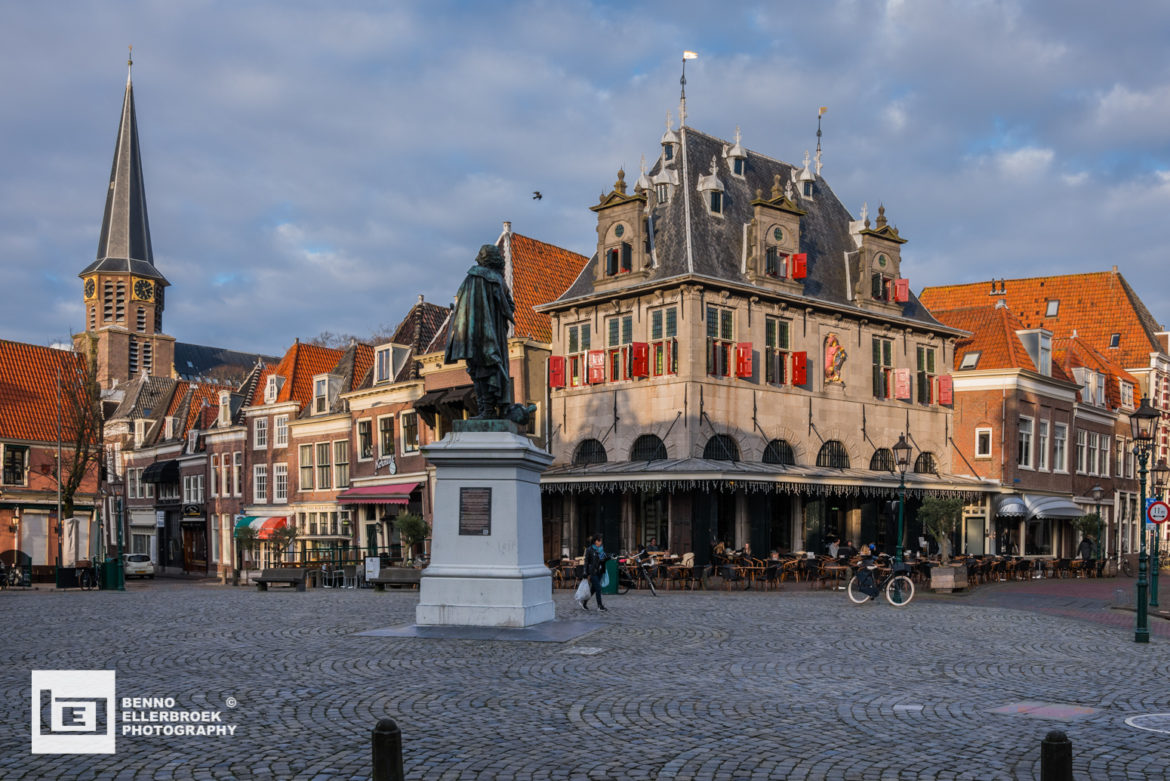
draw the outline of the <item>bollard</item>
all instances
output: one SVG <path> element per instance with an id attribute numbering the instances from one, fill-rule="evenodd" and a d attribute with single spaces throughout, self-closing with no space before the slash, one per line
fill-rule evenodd
<path id="1" fill-rule="evenodd" d="M 1072 750 L 1071 743 L 1063 731 L 1053 730 L 1046 735 L 1041 744 L 1041 781 L 1072 781 Z"/>
<path id="2" fill-rule="evenodd" d="M 372 732 L 373 781 L 404 781 L 405 777 L 403 767 L 401 730 L 393 719 L 385 718 L 379 720 Z"/>

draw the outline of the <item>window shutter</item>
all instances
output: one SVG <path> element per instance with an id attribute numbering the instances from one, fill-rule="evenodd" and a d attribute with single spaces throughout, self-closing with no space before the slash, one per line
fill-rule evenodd
<path id="1" fill-rule="evenodd" d="M 909 369 L 897 369 L 895 372 L 895 398 L 901 400 L 911 400 L 911 378 Z"/>
<path id="2" fill-rule="evenodd" d="M 604 384 L 606 377 L 606 363 L 605 352 L 602 350 L 592 350 L 587 353 L 588 371 L 588 382 L 591 384 Z"/>
<path id="3" fill-rule="evenodd" d="M 621 273 L 629 273 L 632 269 L 632 246 L 628 243 L 622 243 L 621 248 Z"/>
<path id="4" fill-rule="evenodd" d="M 551 356 L 548 360 L 548 382 L 550 388 L 561 388 L 565 387 L 565 360 L 564 356 Z"/>
<path id="5" fill-rule="evenodd" d="M 949 375 L 942 375 L 938 377 L 938 404 L 949 406 L 953 404 L 953 378 Z"/>
<path id="6" fill-rule="evenodd" d="M 807 278 L 807 253 L 798 253 L 791 256 L 792 270 L 792 277 L 794 280 Z"/>
<path id="7" fill-rule="evenodd" d="M 792 384 L 795 386 L 804 386 L 807 382 L 807 352 L 792 352 Z"/>
<path id="8" fill-rule="evenodd" d="M 752 343 L 747 342 L 736 344 L 736 376 L 739 378 L 745 378 L 750 379 L 753 375 L 753 354 Z"/>
<path id="9" fill-rule="evenodd" d="M 649 344 L 644 342 L 633 342 L 631 347 L 632 361 L 631 376 L 635 378 L 643 378 L 649 376 Z"/>
<path id="10" fill-rule="evenodd" d="M 618 251 L 616 248 L 607 250 L 606 255 L 606 275 L 612 276 L 618 274 Z"/>
<path id="11" fill-rule="evenodd" d="M 895 302 L 902 303 L 908 302 L 909 298 L 909 283 L 908 279 L 902 278 L 894 280 L 894 298 Z"/>

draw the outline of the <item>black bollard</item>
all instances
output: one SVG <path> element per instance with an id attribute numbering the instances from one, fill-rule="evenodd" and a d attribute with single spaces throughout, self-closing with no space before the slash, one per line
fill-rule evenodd
<path id="1" fill-rule="evenodd" d="M 1063 731 L 1053 730 L 1046 735 L 1041 744 L 1041 781 L 1072 781 L 1072 749 L 1070 741 Z"/>
<path id="2" fill-rule="evenodd" d="M 372 733 L 373 772 L 372 777 L 373 781 L 405 781 L 403 765 L 401 732 L 394 719 L 384 718 L 379 720 Z"/>

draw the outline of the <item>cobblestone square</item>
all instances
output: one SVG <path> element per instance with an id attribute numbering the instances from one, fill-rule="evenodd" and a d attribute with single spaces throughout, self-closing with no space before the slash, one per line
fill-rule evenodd
<path id="1" fill-rule="evenodd" d="M 1156 729 L 1170 723 L 1170 698 L 1167 624 L 1154 618 L 1150 645 L 1132 643 L 1132 614 L 1107 609 L 1115 582 L 1106 580 L 1088 593 L 1074 582 L 994 584 L 965 597 L 922 596 L 904 610 L 884 604 L 851 605 L 843 593 L 787 585 L 782 593 L 636 593 L 608 598 L 609 613 L 585 615 L 566 591 L 555 594 L 559 618 L 600 620 L 603 627 L 568 644 L 360 637 L 356 633 L 411 622 L 419 593 L 357 590 L 257 591 L 193 581 L 131 584 L 126 593 L 45 591 L 0 594 L 0 618 L 10 631 L 1 653 L 4 726 L 0 741 L 0 778 L 202 779 L 369 778 L 371 729 L 380 717 L 393 717 L 402 729 L 409 779 L 507 779 L 1038 778 L 1040 741 L 1050 729 L 1063 729 L 1073 742 L 1075 772 L 1082 778 L 1164 778 L 1170 755 L 1167 734 L 1129 726 L 1127 718 Z M 115 669 L 118 697 L 174 697 L 176 710 L 214 710 L 237 729 L 233 736 L 118 737 L 115 755 L 34 755 L 30 753 L 30 671 L 42 669 Z M 1035 712 L 1009 712 L 1019 703 L 1057 706 Z"/>

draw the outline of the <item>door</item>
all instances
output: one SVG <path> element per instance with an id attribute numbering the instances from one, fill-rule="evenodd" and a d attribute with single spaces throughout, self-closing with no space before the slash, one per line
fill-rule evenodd
<path id="1" fill-rule="evenodd" d="M 717 511 L 715 499 L 710 493 L 693 493 L 692 500 L 691 533 L 692 549 L 696 566 L 707 566 L 710 562 L 710 555 L 713 542 L 714 517 Z"/>

